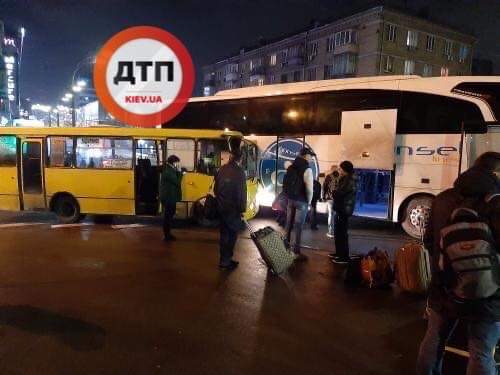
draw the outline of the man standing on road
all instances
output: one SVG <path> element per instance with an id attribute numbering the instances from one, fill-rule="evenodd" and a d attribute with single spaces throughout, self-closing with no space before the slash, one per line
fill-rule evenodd
<path id="1" fill-rule="evenodd" d="M 314 155 L 313 151 L 308 148 L 303 148 L 300 152 L 298 157 L 294 161 L 288 168 L 283 181 L 283 190 L 288 199 L 287 211 L 286 240 L 289 245 L 290 243 L 292 229 L 295 229 L 295 242 L 293 246 L 293 250 L 297 256 L 297 261 L 305 260 L 308 258 L 301 253 L 301 239 L 302 229 L 307 216 L 308 211 L 313 195 L 313 174 L 309 164 Z"/>
<path id="2" fill-rule="evenodd" d="M 482 249 L 492 249 L 495 253 L 500 253 L 500 197 L 493 195 L 500 193 L 500 152 L 487 152 L 480 156 L 471 168 L 458 177 L 453 188 L 440 193 L 434 200 L 430 218 L 426 231 L 424 241 L 431 254 L 431 263 L 432 277 L 428 300 L 428 325 L 426 334 L 421 344 L 417 364 L 417 374 L 422 375 L 441 374 L 441 370 L 445 344 L 455 328 L 459 319 L 467 323 L 468 349 L 470 355 L 467 370 L 468 375 L 496 374 L 493 356 L 493 351 L 500 337 L 500 289 L 488 297 L 473 299 L 457 298 L 455 291 L 459 279 L 446 255 L 451 246 L 460 245 L 459 250 L 465 249 L 469 254 L 476 239 L 479 241 Z M 473 214 L 477 211 L 479 221 L 459 223 L 458 230 L 442 237 L 451 228 L 449 220 L 459 212 Z M 484 271 L 498 275 L 500 271 L 498 262 L 490 261 L 493 267 L 476 269 L 468 267 L 467 279 L 480 277 Z M 473 256 L 461 257 L 466 261 Z M 484 255 L 480 255 L 477 259 L 485 259 Z M 482 264 L 477 262 L 476 268 Z M 499 281 L 495 280 L 498 287 Z"/>
<path id="3" fill-rule="evenodd" d="M 338 186 L 339 181 L 340 177 L 337 165 L 333 165 L 329 174 L 325 178 L 323 186 L 323 199 L 327 201 L 328 209 L 328 226 L 327 237 L 332 238 L 334 237 L 334 231 L 335 211 L 333 207 L 333 195 Z"/>
<path id="4" fill-rule="evenodd" d="M 220 168 L 215 178 L 214 190 L 220 219 L 220 258 L 219 267 L 223 269 L 232 270 L 238 266 L 239 262 L 232 259 L 238 233 L 243 228 L 242 215 L 246 211 L 247 201 L 246 178 L 245 173 L 239 164 L 241 158 L 241 154 L 238 147 L 234 147 L 228 163 Z"/>
<path id="5" fill-rule="evenodd" d="M 180 159 L 176 155 L 172 155 L 167 158 L 167 163 L 162 173 L 160 183 L 160 200 L 163 206 L 163 222 L 164 242 L 172 241 L 176 239 L 171 233 L 171 229 L 174 215 L 175 215 L 177 202 L 182 201 L 182 195 L 181 184 L 182 174 L 179 170 Z"/>
<path id="6" fill-rule="evenodd" d="M 347 264 L 349 260 L 348 224 L 349 218 L 354 212 L 356 193 L 356 178 L 354 174 L 354 165 L 349 161 L 343 161 L 340 165 L 340 177 L 337 189 L 333 193 L 333 207 L 335 211 L 334 236 L 335 238 L 335 255 L 332 255 L 332 262 L 338 264 Z"/>

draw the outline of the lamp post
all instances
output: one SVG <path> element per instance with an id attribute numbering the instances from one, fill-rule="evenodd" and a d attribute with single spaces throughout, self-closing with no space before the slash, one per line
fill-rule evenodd
<path id="1" fill-rule="evenodd" d="M 21 65 L 22 61 L 23 51 L 24 38 L 26 34 L 26 29 L 23 27 L 20 28 L 21 42 L 19 51 L 18 72 L 18 83 L 17 81 L 18 90 L 17 88 L 18 94 L 18 110 L 20 113 L 21 107 L 21 91 L 20 87 L 21 87 L 20 83 L 21 71 Z"/>

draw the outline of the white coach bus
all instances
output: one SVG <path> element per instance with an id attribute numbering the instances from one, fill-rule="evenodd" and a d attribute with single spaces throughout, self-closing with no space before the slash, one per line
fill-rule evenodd
<path id="1" fill-rule="evenodd" d="M 211 97 L 193 98 L 182 113 L 165 126 L 180 128 L 230 129 L 240 131 L 257 144 L 259 151 L 258 174 L 262 184 L 258 197 L 260 205 L 270 205 L 280 188 L 287 165 L 293 160 L 302 146 L 307 145 L 318 155 L 313 164 L 314 175 L 321 180 L 331 167 L 345 160 L 353 161 L 358 177 L 358 191 L 355 215 L 389 220 L 400 223 L 409 235 L 418 236 L 421 231 L 420 224 L 426 222 L 433 197 L 445 189 L 450 187 L 460 171 L 466 169 L 478 154 L 487 150 L 500 150 L 500 132 L 497 126 L 500 114 L 499 101 L 500 77 L 465 76 L 425 78 L 414 76 L 388 76 L 316 81 L 251 87 L 222 91 Z M 248 158 L 254 158 L 257 151 L 248 149 Z"/>

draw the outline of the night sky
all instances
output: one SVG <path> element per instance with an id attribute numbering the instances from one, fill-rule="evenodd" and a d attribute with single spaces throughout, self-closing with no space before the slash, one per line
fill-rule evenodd
<path id="1" fill-rule="evenodd" d="M 388 1 L 334 0 L 227 0 L 221 1 L 183 0 L 128 0 L 0 0 L 0 18 L 7 26 L 16 28 L 23 25 L 27 30 L 24 48 L 21 82 L 22 97 L 31 97 L 32 101 L 53 105 L 61 97 L 69 85 L 72 73 L 80 60 L 95 53 L 103 43 L 115 33 L 127 27 L 138 25 L 152 25 L 161 27 L 171 32 L 181 39 L 190 51 L 198 72 L 195 96 L 201 93 L 201 77 L 200 68 L 239 50 L 240 46 L 254 45 L 259 38 L 271 38 L 303 28 L 315 19 L 338 18 L 382 4 L 398 9 L 410 9 L 413 13 L 427 14 L 430 19 L 445 23 L 462 31 L 471 33 L 480 39 L 475 56 L 492 60 L 496 74 L 500 71 L 500 27 L 498 21 L 500 14 L 500 0 L 469 1 L 427 0 Z"/>

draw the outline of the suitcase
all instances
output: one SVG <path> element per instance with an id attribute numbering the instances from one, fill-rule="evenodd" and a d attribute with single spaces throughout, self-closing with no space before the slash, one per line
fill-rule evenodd
<path id="1" fill-rule="evenodd" d="M 402 290 L 414 293 L 425 294 L 429 286 L 431 278 L 430 263 L 429 254 L 422 244 L 415 242 L 411 242 L 406 244 L 395 252 L 395 266 L 397 283 Z"/>
<path id="2" fill-rule="evenodd" d="M 262 258 L 268 267 L 275 274 L 279 275 L 285 272 L 293 263 L 296 257 L 296 255 L 286 247 L 285 242 L 281 234 L 269 226 L 263 228 L 255 231 L 249 223 L 246 220 L 245 223 L 250 233 L 251 238 L 255 244 Z"/>

